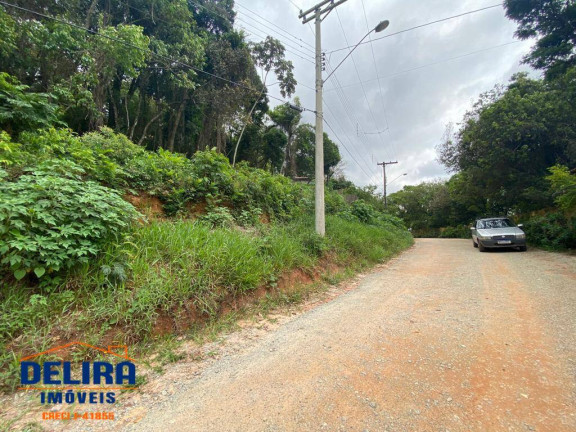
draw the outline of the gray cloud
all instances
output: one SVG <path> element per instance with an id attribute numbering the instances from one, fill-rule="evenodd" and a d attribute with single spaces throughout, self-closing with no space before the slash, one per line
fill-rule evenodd
<path id="1" fill-rule="evenodd" d="M 391 184 L 390 193 L 408 184 L 417 184 L 423 181 L 448 177 L 443 168 L 436 160 L 435 148 L 442 138 L 446 125 L 450 122 L 457 124 L 481 93 L 507 81 L 516 72 L 530 70 L 519 62 L 530 49 L 531 42 L 513 43 L 516 24 L 506 19 L 503 8 L 494 8 L 375 41 L 359 47 L 325 85 L 325 118 L 336 134 L 325 128 L 326 132 L 339 143 L 346 167 L 345 174 L 359 185 L 382 184 L 381 170 L 375 162 L 398 160 L 399 164 L 388 167 L 390 180 L 407 171 L 407 174 Z M 322 44 L 334 68 L 348 51 L 329 52 L 358 42 L 369 29 L 382 19 L 390 20 L 390 27 L 372 38 L 379 37 L 442 18 L 493 5 L 494 1 L 480 0 L 377 1 L 363 0 L 366 11 L 365 17 L 361 0 L 351 0 L 338 7 L 338 13 L 333 13 L 322 23 Z M 313 25 L 303 25 L 298 18 L 298 9 L 288 0 L 237 0 L 239 17 L 252 25 L 244 25 L 249 32 L 259 25 L 261 36 L 268 33 L 290 44 L 287 57 L 295 63 L 297 81 L 314 88 L 314 65 L 298 56 L 313 60 L 310 48 L 314 43 Z M 273 33 L 246 17 L 251 15 L 239 5 L 247 7 L 295 36 L 291 37 L 281 31 Z M 314 109 L 315 92 L 300 84 L 296 92 L 305 107 Z M 318 0 L 292 0 L 304 9 L 314 6 Z M 304 120 L 314 124 L 314 114 L 305 112 Z M 350 157 L 337 138 L 343 143 L 354 156 Z M 279 96 L 277 88 L 271 87 L 270 94 Z M 384 130 L 388 126 L 389 130 L 379 135 L 373 133 Z"/>

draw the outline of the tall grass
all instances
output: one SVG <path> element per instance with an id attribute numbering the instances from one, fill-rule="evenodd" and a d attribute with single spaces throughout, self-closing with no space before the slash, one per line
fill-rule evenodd
<path id="1" fill-rule="evenodd" d="M 271 286 L 282 273 L 296 268 L 310 270 L 326 260 L 355 269 L 379 262 L 408 247 L 413 239 L 406 230 L 387 222 L 369 225 L 328 215 L 326 238 L 315 235 L 312 218 L 302 218 L 283 224 L 273 224 L 245 230 L 211 227 L 203 223 L 188 221 L 156 221 L 136 229 L 128 243 L 112 246 L 98 260 L 75 270 L 59 286 L 38 290 L 16 283 L 5 286 L 0 292 L 0 341 L 12 349 L 0 355 L 0 367 L 6 371 L 0 378 L 8 383 L 14 371 L 14 355 L 47 349 L 56 336 L 63 340 L 73 337 L 98 345 L 113 331 L 116 344 L 147 340 L 151 336 L 160 314 L 176 317 L 182 309 L 193 307 L 208 319 L 218 316 L 223 302 L 265 286 Z"/>

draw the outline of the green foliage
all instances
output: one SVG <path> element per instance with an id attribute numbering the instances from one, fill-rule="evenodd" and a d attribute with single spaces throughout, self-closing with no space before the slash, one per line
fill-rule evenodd
<path id="1" fill-rule="evenodd" d="M 443 182 L 428 182 L 413 186 L 406 186 L 402 190 L 390 195 L 388 199 L 391 211 L 405 221 L 406 225 L 413 229 L 418 230 L 425 228 L 438 228 L 447 226 L 453 223 L 451 216 L 453 213 L 452 203 L 453 204 L 447 183 Z"/>
<path id="2" fill-rule="evenodd" d="M 233 189 L 233 182 L 232 178 L 233 170 L 227 158 L 214 150 L 195 153 L 192 159 L 191 172 L 192 176 L 198 181 L 197 189 L 197 196 L 210 200 L 214 199 L 219 200 L 226 196 L 232 195 Z"/>
<path id="3" fill-rule="evenodd" d="M 233 190 L 232 201 L 234 208 L 239 211 L 243 209 L 249 210 L 256 206 L 273 218 L 286 219 L 300 211 L 299 202 L 302 196 L 302 187 L 283 176 L 277 175 L 273 175 L 266 171 L 251 168 L 243 164 L 239 164 L 233 175 Z"/>
<path id="4" fill-rule="evenodd" d="M 281 93 L 283 97 L 288 97 L 293 94 L 297 83 L 293 74 L 293 63 L 284 58 L 285 49 L 281 42 L 274 38 L 267 36 L 265 40 L 259 43 L 252 44 L 252 56 L 257 67 L 260 67 L 267 75 L 270 71 L 274 72 L 278 80 Z"/>
<path id="5" fill-rule="evenodd" d="M 331 190 L 330 188 L 326 188 L 325 193 L 325 201 L 326 213 L 331 214 L 336 214 L 342 212 L 346 210 L 348 206 L 342 194 L 336 191 Z"/>
<path id="6" fill-rule="evenodd" d="M 523 228 L 526 233 L 527 241 L 531 244 L 553 250 L 572 249 L 576 248 L 576 219 L 569 220 L 564 214 L 558 212 L 554 212 L 541 216 L 532 217 L 525 223 Z"/>
<path id="7" fill-rule="evenodd" d="M 362 200 L 357 200 L 352 203 L 351 208 L 351 214 L 355 216 L 359 221 L 368 224 L 372 224 L 376 220 L 378 216 L 375 210 L 371 205 L 367 203 Z"/>
<path id="8" fill-rule="evenodd" d="M 106 151 L 97 147 L 91 148 L 88 146 L 68 129 L 57 129 L 52 128 L 36 132 L 25 132 L 21 134 L 20 139 L 23 147 L 31 156 L 35 163 L 42 161 L 54 159 L 67 160 L 77 165 L 82 169 L 83 173 L 87 175 L 92 179 L 112 185 L 117 185 L 121 183 L 122 173 L 119 169 L 118 165 L 109 158 Z"/>
<path id="9" fill-rule="evenodd" d="M 567 212 L 572 212 L 576 210 L 576 175 L 570 173 L 569 169 L 564 166 L 557 165 L 549 169 L 551 174 L 545 178 L 549 181 L 552 192 L 555 197 L 555 202 L 559 207 L 561 209 Z"/>
<path id="10" fill-rule="evenodd" d="M 14 77 L 5 72 L 0 71 L 0 127 L 12 134 L 16 137 L 21 131 L 28 130 L 34 130 L 40 128 L 46 128 L 58 124 L 62 125 L 58 118 L 58 107 L 51 102 L 51 94 L 31 92 L 29 86 L 23 85 Z"/>
<path id="11" fill-rule="evenodd" d="M 392 256 L 402 250 L 412 245 L 413 241 L 412 237 L 405 228 L 398 228 L 402 223 L 396 218 L 388 219 L 380 219 L 376 225 L 369 225 L 354 221 L 346 220 L 340 217 L 328 215 L 326 227 L 328 247 L 328 251 L 335 253 L 341 262 L 361 267 L 382 261 Z"/>
<path id="12" fill-rule="evenodd" d="M 461 129 L 453 134 L 449 128 L 446 140 L 439 149 L 441 162 L 450 169 L 457 172 L 447 184 L 449 201 L 444 213 L 448 218 L 447 224 L 432 224 L 427 221 L 423 225 L 434 227 L 467 223 L 476 217 L 509 214 L 528 213 L 553 206 L 553 194 L 561 191 L 548 189 L 546 179 L 549 167 L 559 164 L 572 167 L 576 161 L 576 129 L 572 118 L 576 115 L 576 71 L 573 67 L 564 75 L 552 81 L 533 80 L 522 74 L 515 75 L 507 87 L 498 86 L 492 91 L 481 95 L 473 110 L 466 114 Z M 559 172 L 555 178 L 561 177 Z"/>
<path id="13" fill-rule="evenodd" d="M 311 179 L 315 177 L 315 167 L 314 163 L 315 155 L 315 134 L 314 127 L 309 124 L 302 124 L 296 130 L 296 135 L 294 143 L 294 147 L 296 152 L 296 162 L 298 175 L 307 177 Z M 325 132 L 323 136 L 324 154 L 324 173 L 329 180 L 332 176 L 335 168 L 341 160 L 341 158 L 338 147 L 329 137 Z"/>
<path id="14" fill-rule="evenodd" d="M 262 210 L 257 207 L 250 207 L 247 209 L 241 210 L 237 212 L 234 218 L 239 225 L 245 227 L 256 226 L 260 224 L 260 218 L 262 214 Z"/>
<path id="15" fill-rule="evenodd" d="M 82 181 L 80 177 L 84 172 L 80 167 L 73 163 L 60 160 L 46 160 L 29 173 L 21 176 L 13 182 L 0 182 L 0 250 L 2 267 L 11 269 L 16 279 L 20 279 L 32 272 L 39 278 L 80 263 L 85 263 L 92 257 L 98 254 L 106 242 L 119 238 L 129 228 L 131 220 L 137 215 L 131 205 L 122 200 L 116 192 L 91 181 Z"/>
<path id="16" fill-rule="evenodd" d="M 442 238 L 456 238 L 467 239 L 471 237 L 470 229 L 468 225 L 461 225 L 454 227 L 447 227 L 440 232 L 439 237 Z"/>
<path id="17" fill-rule="evenodd" d="M 213 228 L 218 227 L 232 227 L 234 220 L 234 218 L 227 207 L 216 207 L 208 210 L 206 214 L 202 215 L 199 219 L 207 224 Z"/>
<path id="18" fill-rule="evenodd" d="M 20 164 L 25 160 L 22 154 L 21 145 L 12 141 L 10 136 L 4 131 L 0 130 L 0 167 L 5 166 L 5 167 L 16 164 L 16 165 Z"/>
<path id="19" fill-rule="evenodd" d="M 555 0 L 536 1 L 518 0 L 506 0 L 504 4 L 507 16 L 517 22 L 519 26 L 516 35 L 521 39 L 537 38 L 535 45 L 529 54 L 525 57 L 524 61 L 537 69 L 544 69 L 549 77 L 553 77 L 564 72 L 567 67 L 576 65 L 574 29 L 576 25 L 576 5 L 573 1 Z"/>

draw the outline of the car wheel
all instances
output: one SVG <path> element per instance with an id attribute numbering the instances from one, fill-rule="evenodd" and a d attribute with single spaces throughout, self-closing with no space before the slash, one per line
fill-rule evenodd
<path id="1" fill-rule="evenodd" d="M 478 248 L 478 244 L 476 242 L 475 243 L 473 239 L 473 246 L 474 248 Z"/>
<path id="2" fill-rule="evenodd" d="M 478 242 L 478 247 L 480 252 L 486 252 L 487 250 L 487 248 L 482 245 L 481 242 Z"/>
<path id="3" fill-rule="evenodd" d="M 519 249 L 519 251 L 523 252 L 527 251 L 527 246 L 520 246 Z"/>

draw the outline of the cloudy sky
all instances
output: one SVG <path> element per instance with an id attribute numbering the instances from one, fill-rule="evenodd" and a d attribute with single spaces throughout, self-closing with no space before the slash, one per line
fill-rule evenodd
<path id="1" fill-rule="evenodd" d="M 373 42 L 360 45 L 325 84 L 324 99 L 325 130 L 338 145 L 345 162 L 345 176 L 360 185 L 376 184 L 382 192 L 382 172 L 377 162 L 399 161 L 387 168 L 390 194 L 408 184 L 447 177 L 445 170 L 437 161 L 435 147 L 441 142 L 447 123 L 457 124 L 481 93 L 509 80 L 515 72 L 530 70 L 520 62 L 533 43 L 529 41 L 518 41 L 514 36 L 516 24 L 506 18 L 502 5 L 405 32 L 401 31 L 456 15 L 497 5 L 496 0 L 348 0 L 328 16 L 322 24 L 322 48 L 327 54 L 328 64 L 325 78 L 350 51 L 342 48 L 354 45 L 382 20 L 390 20 L 389 28 L 380 33 L 369 35 Z M 320 0 L 236 0 L 237 26 L 243 28 L 253 41 L 260 41 L 268 34 L 281 40 L 287 48 L 286 57 L 294 62 L 298 85 L 296 94 L 304 107 L 314 109 L 314 23 L 303 25 L 298 18 L 300 8 L 307 10 Z M 314 114 L 309 112 L 304 114 L 304 121 L 314 124 Z M 271 86 L 270 95 L 280 96 L 276 86 Z M 280 102 L 271 100 L 272 106 Z"/>

